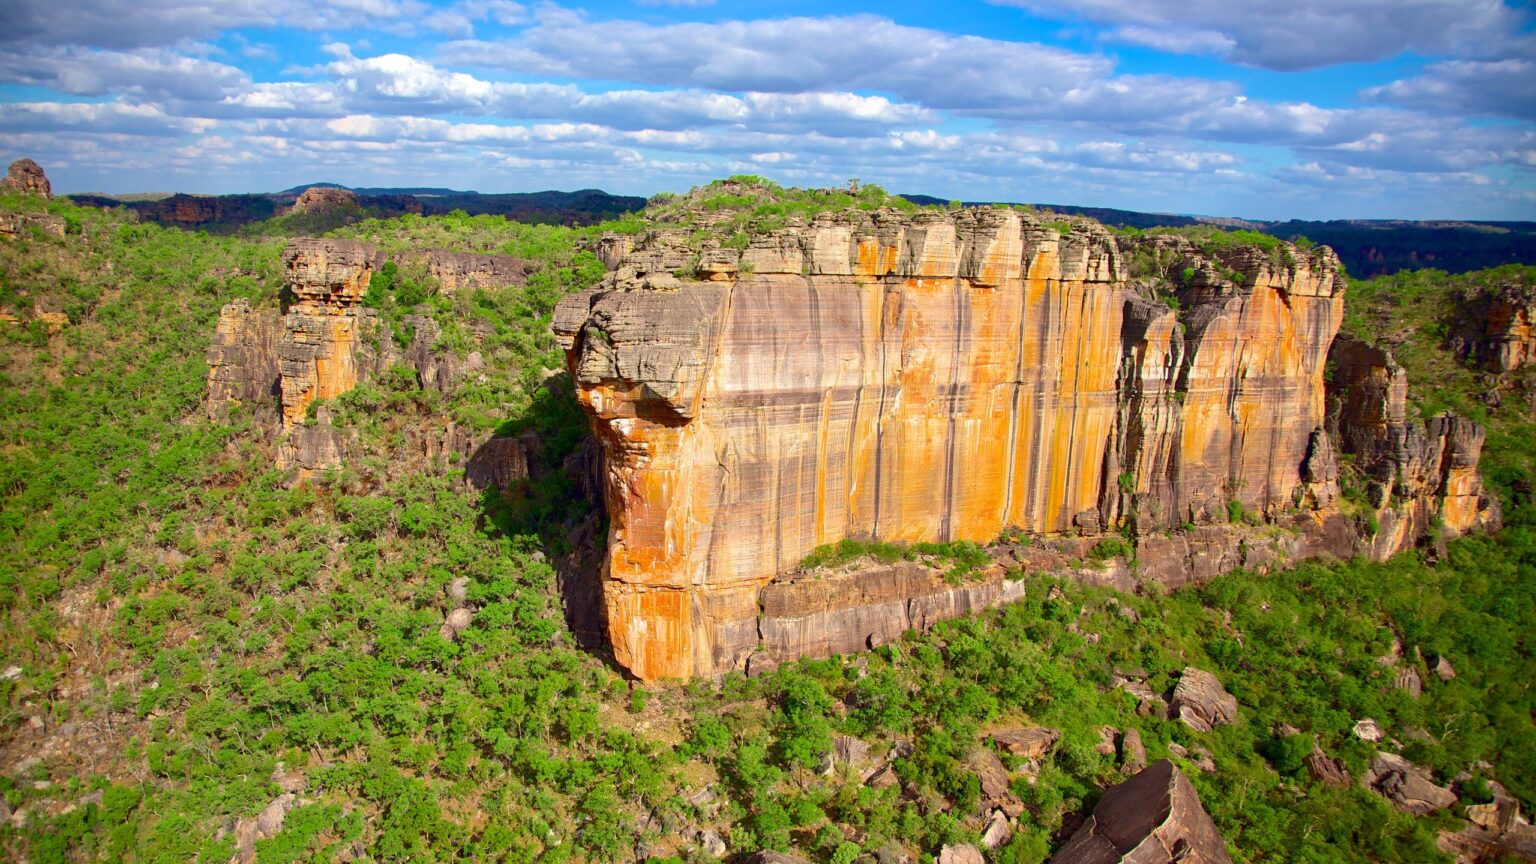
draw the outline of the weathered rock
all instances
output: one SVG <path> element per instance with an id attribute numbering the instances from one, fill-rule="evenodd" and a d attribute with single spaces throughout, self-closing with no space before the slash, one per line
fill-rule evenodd
<path id="1" fill-rule="evenodd" d="M 969 844 L 944 845 L 937 857 L 938 864 L 985 864 L 982 854 L 976 846 Z"/>
<path id="2" fill-rule="evenodd" d="M 1128 728 L 1121 737 L 1120 750 L 1121 769 L 1125 772 L 1131 774 L 1139 773 L 1147 764 L 1147 756 L 1141 735 L 1136 728 Z"/>
<path id="3" fill-rule="evenodd" d="M 1497 501 L 1485 491 L 1476 468 L 1486 434 L 1480 425 L 1448 413 L 1417 424 L 1408 418 L 1407 374 L 1387 350 L 1345 335 L 1336 339 L 1328 356 L 1335 369 L 1329 384 L 1331 422 L 1344 453 L 1355 455 L 1355 466 L 1374 485 L 1368 492 L 1380 527 L 1368 550 L 1379 558 L 1410 547 L 1439 523 L 1450 536 L 1478 528 L 1494 530 L 1500 523 Z"/>
<path id="4" fill-rule="evenodd" d="M 491 289 L 509 286 L 521 286 L 527 283 L 526 267 L 521 260 L 507 255 L 454 252 L 434 249 L 415 256 L 408 256 L 408 260 L 420 260 L 425 263 L 427 274 L 438 282 L 439 289 L 443 294 L 451 296 L 461 290 Z"/>
<path id="5" fill-rule="evenodd" d="M 1458 864 L 1475 864 L 1486 861 L 1504 861 L 1510 858 L 1527 861 L 1536 861 L 1536 828 L 1520 813 L 1518 802 L 1496 783 L 1492 783 L 1494 802 L 1468 806 L 1466 812 L 1468 823 L 1460 832 L 1444 832 L 1439 836 L 1439 849 L 1455 856 Z"/>
<path id="6" fill-rule="evenodd" d="M 729 850 L 727 845 L 721 835 L 713 829 L 703 829 L 697 833 L 697 841 L 701 849 L 711 856 L 718 858 L 724 857 Z"/>
<path id="7" fill-rule="evenodd" d="M 1375 720 L 1371 718 L 1364 718 L 1353 725 L 1352 732 L 1357 738 L 1369 742 L 1376 742 L 1383 738 L 1384 734 Z"/>
<path id="8" fill-rule="evenodd" d="M 1500 373 L 1510 372 L 1536 361 L 1536 292 L 1530 285 L 1515 283 L 1492 292 L 1483 321 L 1484 330 L 1481 348 L 1485 365 L 1493 371 Z"/>
<path id="9" fill-rule="evenodd" d="M 989 818 L 981 838 L 981 847 L 988 850 L 995 850 L 1005 845 L 1012 839 L 1013 829 L 1008 815 L 1001 810 L 994 810 Z"/>
<path id="10" fill-rule="evenodd" d="M 890 566 L 845 573 L 816 573 L 774 581 L 763 588 L 757 598 L 759 617 L 721 626 L 720 632 L 744 651 L 760 642 L 774 660 L 785 661 L 801 657 L 818 657 L 862 651 L 891 642 L 911 630 L 925 630 L 936 622 L 1022 598 L 1024 582 L 1007 580 L 1002 572 L 991 573 L 981 580 L 954 586 L 940 572 L 908 561 Z"/>
<path id="11" fill-rule="evenodd" d="M 279 348 L 283 332 L 278 314 L 274 311 L 253 309 L 248 300 L 241 299 L 226 305 L 221 309 L 212 345 L 207 352 L 208 373 L 206 408 L 211 418 L 226 419 L 233 404 L 249 406 L 258 422 L 276 419 L 281 396 Z"/>
<path id="12" fill-rule="evenodd" d="M 1342 760 L 1330 757 L 1315 743 L 1312 750 L 1304 759 L 1304 763 L 1310 775 L 1315 780 L 1329 786 L 1344 787 L 1350 784 L 1351 778 Z"/>
<path id="13" fill-rule="evenodd" d="M 51 184 L 41 167 L 30 158 L 22 158 L 10 164 L 6 177 L 0 179 L 0 192 L 35 195 L 51 199 Z"/>
<path id="14" fill-rule="evenodd" d="M 236 838 L 236 851 L 230 860 L 230 864 L 251 864 L 255 859 L 255 841 L 276 836 L 282 829 L 287 813 L 299 804 L 297 796 L 291 793 L 285 793 L 277 797 L 253 819 L 243 817 L 237 821 L 234 833 Z"/>
<path id="15" fill-rule="evenodd" d="M 491 438 L 478 448 L 465 466 L 465 479 L 473 487 L 480 490 L 491 488 L 505 489 L 515 482 L 529 477 L 528 444 L 521 439 L 508 436 L 497 436 Z"/>
<path id="16" fill-rule="evenodd" d="M 984 747 L 975 747 L 967 754 L 965 765 L 980 781 L 983 805 L 998 805 L 1009 801 L 1012 797 L 1008 772 L 997 755 L 991 750 Z"/>
<path id="17" fill-rule="evenodd" d="M 295 214 L 318 213 L 338 210 L 361 209 L 356 194 L 348 189 L 332 187 L 313 186 L 303 191 L 293 203 L 290 213 Z"/>
<path id="18" fill-rule="evenodd" d="M 989 736 L 996 745 L 1012 755 L 1030 759 L 1038 759 L 1051 751 L 1061 736 L 1060 731 L 1042 727 L 1032 727 L 1023 729 L 994 732 Z"/>
<path id="19" fill-rule="evenodd" d="M 1407 692 L 1412 697 L 1417 698 L 1422 695 L 1423 687 L 1423 682 L 1417 670 L 1409 665 L 1395 669 L 1393 680 L 1393 688 Z"/>
<path id="20" fill-rule="evenodd" d="M 439 632 L 441 638 L 451 641 L 456 639 L 463 631 L 469 627 L 473 620 L 473 611 L 463 607 L 452 610 L 447 616 Z"/>
<path id="21" fill-rule="evenodd" d="M 1456 678 L 1456 671 L 1446 656 L 1440 655 L 1435 658 L 1435 662 L 1430 670 L 1442 681 L 1448 681 Z"/>
<path id="22" fill-rule="evenodd" d="M 1118 242 L 1100 227 L 1078 222 L 1065 237 L 1033 216 L 977 207 L 952 214 L 843 213 L 752 238 L 744 251 L 691 246 L 688 231 L 661 229 L 641 237 L 597 287 L 562 300 L 554 324 L 581 402 L 608 457 L 605 495 L 611 522 L 604 594 L 610 640 L 618 662 L 642 678 L 685 677 L 741 667 L 757 649 L 760 602 L 814 547 L 850 536 L 897 541 L 991 540 L 1007 525 L 1042 535 L 1132 527 L 1150 547 L 1162 529 L 1226 521 L 1232 509 L 1277 520 L 1300 500 L 1319 510 L 1296 517 L 1297 532 L 1318 537 L 1289 545 L 1252 542 L 1240 531 L 1162 551 L 1137 548 L 1142 574 L 1177 580 L 1313 554 L 1355 554 L 1360 544 L 1336 509 L 1338 436 L 1325 423 L 1324 361 L 1342 316 L 1342 283 L 1331 251 L 1228 249 L 1207 258 L 1181 237 Z M 830 653 L 884 628 L 822 620 L 775 634 L 779 651 Z M 1131 254 L 1156 259 L 1164 282 L 1181 284 L 1177 311 L 1126 275 Z M 1440 430 L 1464 463 L 1477 455 L 1472 436 L 1453 424 Z M 828 608 L 814 591 L 808 613 L 782 604 L 782 619 L 811 619 Z M 1367 550 L 1381 555 L 1409 532 L 1403 528 Z M 894 621 L 892 600 L 883 590 L 872 597 Z M 1466 504 L 1463 470 L 1450 497 Z M 610 258 L 630 242 L 613 237 Z M 1426 514 L 1448 497 L 1429 495 Z"/>
<path id="23" fill-rule="evenodd" d="M 1213 674 L 1191 667 L 1185 667 L 1172 695 L 1171 706 L 1174 715 L 1192 729 L 1203 732 L 1209 731 L 1216 726 L 1235 722 L 1237 710 L 1237 699 L 1226 691 L 1219 680 Z"/>
<path id="24" fill-rule="evenodd" d="M 449 584 L 447 592 L 450 601 L 455 608 L 463 606 L 466 600 L 470 583 L 469 577 L 460 576 L 454 578 Z"/>
<path id="25" fill-rule="evenodd" d="M 302 239 L 292 242 L 284 251 L 285 286 L 294 299 L 284 318 L 284 333 L 279 346 L 283 428 L 290 429 L 300 424 L 311 401 L 334 398 L 353 389 L 359 380 L 359 350 L 365 310 L 358 304 L 382 258 L 375 247 L 353 241 Z"/>
<path id="26" fill-rule="evenodd" d="M 1363 785 L 1384 795 L 1399 809 L 1414 815 L 1427 815 L 1450 806 L 1458 799 L 1450 789 L 1434 784 L 1425 770 L 1395 754 L 1377 753 L 1361 781 Z"/>
<path id="27" fill-rule="evenodd" d="M 62 217 L 44 213 L 20 212 L 0 212 L 0 237 L 10 240 L 18 239 L 34 229 L 45 235 L 60 238 L 66 237 L 67 225 Z"/>
<path id="28" fill-rule="evenodd" d="M 1051 859 L 1051 864 L 1165 864 L 1177 861 L 1186 864 L 1226 864 L 1231 861 L 1219 832 L 1199 802 L 1198 796 L 1188 779 L 1168 761 L 1163 759 L 1105 793 L 1089 819 Z"/>
<path id="29" fill-rule="evenodd" d="M 1114 756 L 1117 751 L 1116 742 L 1119 736 L 1119 730 L 1112 726 L 1103 725 L 1098 728 L 1098 742 L 1095 746 L 1095 751 L 1101 755 Z"/>

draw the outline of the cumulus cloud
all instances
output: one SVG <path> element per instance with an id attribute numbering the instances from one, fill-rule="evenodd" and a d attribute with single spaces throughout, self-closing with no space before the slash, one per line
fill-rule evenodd
<path id="1" fill-rule="evenodd" d="M 1474 56 L 1513 49 L 1528 15 L 1497 0 L 1265 0 L 1241 3 L 1224 0 L 991 0 L 1000 5 L 1017 6 L 1045 16 L 1076 17 L 1110 27 L 1109 36 L 1163 50 L 1219 54 L 1238 62 L 1286 71 L 1344 63 L 1380 60 L 1408 51 Z"/>
<path id="2" fill-rule="evenodd" d="M 463 40 L 444 44 L 440 56 L 447 62 L 569 78 L 609 80 L 733 91 L 788 92 L 839 90 L 875 90 L 932 108 L 973 109 L 1047 99 L 1109 74 L 1112 60 L 1036 44 L 957 35 L 901 25 L 886 18 L 869 15 L 702 23 L 651 24 L 637 21 L 594 21 L 560 8 L 546 8 L 533 26 L 503 41 Z"/>
<path id="3" fill-rule="evenodd" d="M 1431 112 L 1455 115 L 1504 116 L 1527 120 L 1536 119 L 1536 61 L 1528 59 L 1504 59 L 1492 61 L 1448 61 L 1431 64 L 1421 74 L 1363 91 L 1366 98 Z"/>

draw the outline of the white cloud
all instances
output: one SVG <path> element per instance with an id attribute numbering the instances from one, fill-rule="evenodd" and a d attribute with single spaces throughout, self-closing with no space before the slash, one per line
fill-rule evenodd
<path id="1" fill-rule="evenodd" d="M 509 69 L 565 78 L 609 80 L 732 91 L 793 92 L 837 90 L 875 90 L 932 108 L 973 109 L 1057 98 L 1061 93 L 1110 73 L 1111 60 L 1036 44 L 957 35 L 900 25 L 888 19 L 869 15 L 656 25 L 635 21 L 592 21 L 563 9 L 546 8 L 533 26 L 507 41 L 454 41 L 443 46 L 441 56 L 450 63 Z"/>
<path id="2" fill-rule="evenodd" d="M 1441 114 L 1505 116 L 1528 120 L 1536 119 L 1536 61 L 1529 59 L 1506 59 L 1493 61 L 1448 61 L 1431 64 L 1419 75 L 1363 91 L 1367 98 Z"/>
<path id="3" fill-rule="evenodd" d="M 1480 56 L 1514 49 L 1529 15 L 1498 0 L 1265 0 L 1237 3 L 1230 0 L 991 0 L 1000 5 L 1018 6 L 1041 15 L 1078 17 L 1113 28 L 1109 35 L 1164 50 L 1224 55 L 1237 62 L 1281 70 L 1296 70 L 1341 63 L 1375 61 L 1407 52 Z"/>

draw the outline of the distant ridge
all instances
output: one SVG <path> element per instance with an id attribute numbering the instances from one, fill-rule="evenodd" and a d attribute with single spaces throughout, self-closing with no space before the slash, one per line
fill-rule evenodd
<path id="1" fill-rule="evenodd" d="M 1411 220 L 1375 220 L 1361 219 L 1318 221 L 1301 220 L 1269 221 L 1184 214 L 1152 213 L 1108 208 L 1053 204 L 1029 204 L 1039 209 L 1065 214 L 1087 216 L 1114 227 L 1142 229 L 1206 224 L 1225 228 L 1254 230 L 1290 241 L 1302 237 L 1335 249 L 1352 278 L 1369 278 L 1403 270 L 1438 268 L 1455 274 L 1508 264 L 1536 264 L 1536 222 L 1522 221 Z M 921 205 L 944 205 L 946 200 L 926 195 L 909 194 L 900 196 Z M 986 206 L 1015 202 L 962 202 L 963 206 Z"/>

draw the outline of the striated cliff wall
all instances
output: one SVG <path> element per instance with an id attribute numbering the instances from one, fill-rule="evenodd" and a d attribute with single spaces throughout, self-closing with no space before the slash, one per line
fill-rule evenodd
<path id="1" fill-rule="evenodd" d="M 618 660 L 641 678 L 682 677 L 741 667 L 765 639 L 844 646 L 842 637 L 773 636 L 778 619 L 802 620 L 828 601 L 811 597 L 805 609 L 768 610 L 775 600 L 808 592 L 777 584 L 817 545 L 859 536 L 891 541 L 992 540 L 1007 526 L 1046 536 L 1128 527 L 1143 534 L 1244 512 L 1269 518 L 1332 505 L 1338 472 L 1326 426 L 1325 362 L 1343 313 L 1338 261 L 1329 250 L 1229 248 L 1207 257 L 1179 237 L 1119 241 L 1095 223 L 1078 222 L 1067 232 L 1007 209 L 904 215 L 889 211 L 832 215 L 752 238 L 746 249 L 694 248 L 686 233 L 662 230 L 612 249 L 616 269 L 598 287 L 566 299 L 556 311 L 555 330 L 607 458 L 606 504 L 612 521 L 604 593 L 610 639 Z M 887 574 L 873 591 L 881 605 L 895 603 L 912 577 Z M 849 584 L 835 592 L 843 609 L 865 587 Z M 974 600 L 949 592 L 939 605 L 968 607 Z"/>

